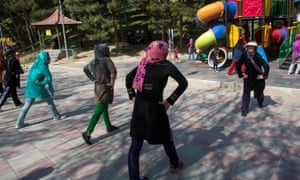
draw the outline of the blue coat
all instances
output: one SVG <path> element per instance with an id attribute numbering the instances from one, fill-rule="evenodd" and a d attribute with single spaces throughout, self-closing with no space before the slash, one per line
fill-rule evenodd
<path id="1" fill-rule="evenodd" d="M 32 66 L 28 76 L 26 89 L 25 90 L 25 96 L 29 98 L 34 98 L 43 99 L 49 97 L 50 95 L 46 87 L 46 85 L 53 96 L 54 92 L 54 89 L 52 83 L 52 76 L 49 69 L 48 64 L 48 53 L 46 52 L 42 52 L 37 55 L 37 59 L 35 63 Z"/>

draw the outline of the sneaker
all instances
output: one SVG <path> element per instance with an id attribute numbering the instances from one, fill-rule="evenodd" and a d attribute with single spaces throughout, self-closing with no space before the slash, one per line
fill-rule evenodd
<path id="1" fill-rule="evenodd" d="M 179 161 L 178 166 L 177 167 L 173 165 L 172 164 L 169 168 L 170 173 L 175 173 L 173 174 L 180 172 L 178 171 L 182 170 L 183 166 L 184 165 L 182 161 Z"/>
<path id="2" fill-rule="evenodd" d="M 91 145 L 92 144 L 90 138 L 91 140 L 91 138 L 90 134 L 89 136 L 87 132 L 82 132 L 82 137 L 84 140 L 86 144 Z"/>
<path id="3" fill-rule="evenodd" d="M 28 123 L 25 123 L 21 125 L 16 125 L 15 129 L 16 127 L 16 129 L 20 129 L 25 127 L 29 125 Z"/>
<path id="4" fill-rule="evenodd" d="M 150 179 L 146 176 L 144 176 L 139 179 L 141 180 L 146 180 Z"/>
<path id="5" fill-rule="evenodd" d="M 61 115 L 63 116 L 59 115 L 61 116 L 55 117 L 54 116 L 53 120 L 61 120 L 66 118 L 68 116 L 64 115 Z"/>
<path id="6" fill-rule="evenodd" d="M 242 109 L 241 114 L 243 117 L 247 116 L 247 111 L 245 110 L 243 110 Z"/>
<path id="7" fill-rule="evenodd" d="M 119 128 L 115 126 L 111 126 L 110 128 L 107 128 L 107 132 L 109 133 L 119 129 Z"/>

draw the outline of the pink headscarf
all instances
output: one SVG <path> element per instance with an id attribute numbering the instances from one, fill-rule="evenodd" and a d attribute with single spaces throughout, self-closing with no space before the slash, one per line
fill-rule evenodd
<path id="1" fill-rule="evenodd" d="M 146 67 L 148 64 L 152 64 L 158 62 L 166 60 L 166 58 L 168 54 L 168 45 L 166 42 L 158 40 L 154 41 L 152 41 L 148 46 L 146 50 L 146 55 L 140 62 L 137 69 L 137 72 L 133 81 L 133 88 L 136 89 L 141 92 L 143 88 L 143 85 L 146 74 Z"/>

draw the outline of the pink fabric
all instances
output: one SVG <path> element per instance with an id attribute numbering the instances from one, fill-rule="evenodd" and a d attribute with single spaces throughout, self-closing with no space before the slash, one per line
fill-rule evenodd
<path id="1" fill-rule="evenodd" d="M 143 88 L 144 79 L 146 75 L 146 67 L 148 64 L 152 64 L 158 62 L 166 60 L 166 58 L 168 54 L 168 45 L 166 42 L 157 40 L 158 41 L 154 41 L 149 44 L 146 50 L 146 56 L 142 59 L 141 60 L 137 68 L 137 72 L 133 81 L 133 88 L 136 89 L 141 92 Z"/>

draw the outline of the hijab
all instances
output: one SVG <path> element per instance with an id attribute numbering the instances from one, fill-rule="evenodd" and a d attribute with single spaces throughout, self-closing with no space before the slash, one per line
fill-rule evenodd
<path id="1" fill-rule="evenodd" d="M 148 64 L 152 64 L 166 60 L 166 58 L 168 54 L 168 45 L 166 42 L 158 40 L 154 41 L 152 41 L 148 46 L 146 50 L 146 54 L 144 58 L 142 58 L 137 68 L 137 72 L 133 81 L 133 88 L 136 89 L 141 92 L 143 88 L 143 85 L 146 74 L 146 67 Z"/>

